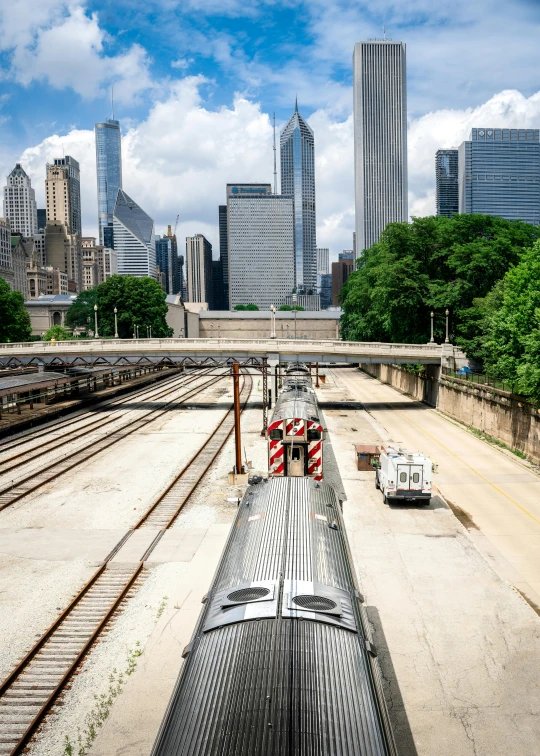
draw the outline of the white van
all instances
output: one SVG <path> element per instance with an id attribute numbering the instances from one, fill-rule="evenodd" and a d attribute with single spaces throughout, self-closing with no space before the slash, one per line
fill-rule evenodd
<path id="1" fill-rule="evenodd" d="M 376 487 L 382 491 L 386 503 L 395 503 L 399 500 L 416 501 L 429 505 L 432 493 L 432 462 L 420 452 L 411 452 L 401 448 L 395 448 L 391 446 L 381 446 L 379 466 L 376 470 Z"/>

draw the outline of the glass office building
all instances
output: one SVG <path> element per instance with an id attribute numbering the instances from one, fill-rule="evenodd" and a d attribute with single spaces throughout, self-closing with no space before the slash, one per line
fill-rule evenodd
<path id="1" fill-rule="evenodd" d="M 442 149 L 437 151 L 436 156 L 436 214 L 439 216 L 445 216 L 449 217 L 459 212 L 459 193 L 458 170 L 458 149 Z"/>
<path id="2" fill-rule="evenodd" d="M 315 291 L 317 283 L 317 260 L 315 194 L 314 133 L 299 113 L 297 102 L 295 112 L 280 134 L 281 192 L 283 197 L 292 197 L 294 201 L 295 286 L 298 293 L 309 293 Z"/>
<path id="3" fill-rule="evenodd" d="M 113 215 L 118 192 L 122 187 L 121 133 L 119 121 L 106 118 L 105 122 L 95 124 L 98 213 L 99 234 L 100 244 L 114 249 L 113 228 Z"/>
<path id="4" fill-rule="evenodd" d="M 156 254 L 154 230 L 154 221 L 123 190 L 119 189 L 113 215 L 113 223 L 115 247 L 118 257 L 118 273 L 136 276 L 147 276 L 156 277 Z"/>
<path id="5" fill-rule="evenodd" d="M 536 225 L 540 224 L 540 141 L 538 129 L 517 129 L 473 128 L 469 141 L 463 142 L 459 148 L 458 164 L 459 176 L 459 213 L 478 213 L 498 216 L 511 220 L 520 220 Z"/>

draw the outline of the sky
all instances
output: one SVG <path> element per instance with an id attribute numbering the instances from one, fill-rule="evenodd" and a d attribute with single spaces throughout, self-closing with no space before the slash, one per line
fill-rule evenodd
<path id="1" fill-rule="evenodd" d="M 330 248 L 333 260 L 342 249 L 351 249 L 354 218 L 352 96 L 352 50 L 355 42 L 384 36 L 407 43 L 409 213 L 415 217 L 434 213 L 434 158 L 436 149 L 460 145 L 474 127 L 540 127 L 540 0 L 324 0 L 114 0 L 71 0 L 21 0 L 0 3 L 0 176 L 6 176 L 19 161 L 31 176 L 39 207 L 44 207 L 45 163 L 68 153 L 80 162 L 84 235 L 97 235 L 94 123 L 111 116 L 111 90 L 114 86 L 114 112 L 123 132 L 123 187 L 155 220 L 157 234 L 178 219 L 178 237 L 205 233 L 218 256 L 218 205 L 224 203 L 226 182 L 272 182 L 272 119 L 275 112 L 278 133 L 292 114 L 297 96 L 300 110 L 315 132 L 317 245 Z"/>

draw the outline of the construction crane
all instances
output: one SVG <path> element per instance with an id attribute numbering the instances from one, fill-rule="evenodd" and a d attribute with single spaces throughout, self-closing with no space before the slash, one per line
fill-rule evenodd
<path id="1" fill-rule="evenodd" d="M 168 224 L 168 228 L 166 236 L 170 238 L 175 237 L 176 237 L 177 225 L 178 225 L 179 217 L 179 213 L 176 218 L 175 226 L 174 229 L 174 233 L 172 233 L 171 226 L 172 225 Z"/>
<path id="2" fill-rule="evenodd" d="M 174 232 L 174 236 L 176 236 L 177 227 L 179 219 L 179 214 L 177 214 L 175 225 Z"/>

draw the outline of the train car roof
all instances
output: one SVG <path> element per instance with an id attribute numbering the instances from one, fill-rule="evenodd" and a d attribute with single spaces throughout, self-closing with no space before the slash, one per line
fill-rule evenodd
<path id="1" fill-rule="evenodd" d="M 293 418 L 300 418 L 306 420 L 313 420 L 316 422 L 320 422 L 318 406 L 315 392 L 310 388 L 293 388 L 288 391 L 284 385 L 284 389 L 280 395 L 277 402 L 270 422 L 274 422 L 278 420 Z"/>
<path id="2" fill-rule="evenodd" d="M 369 651 L 362 611 L 351 565 L 339 504 L 333 487 L 304 478 L 275 478 L 248 488 L 241 505 L 180 677 L 153 751 L 153 756 L 233 756 L 237 754 L 295 756 L 300 753 L 321 756 L 393 756 L 395 752 L 384 706 L 381 702 L 376 663 Z"/>

